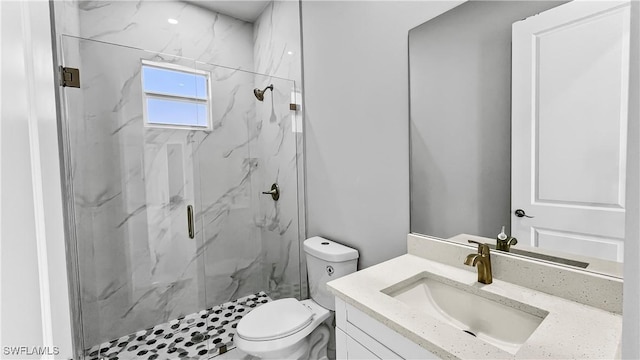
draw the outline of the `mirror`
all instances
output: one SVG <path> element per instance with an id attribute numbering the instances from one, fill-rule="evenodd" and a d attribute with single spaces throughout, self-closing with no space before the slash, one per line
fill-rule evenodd
<path id="1" fill-rule="evenodd" d="M 508 249 L 510 253 L 615 276 L 622 277 L 626 172 L 626 144 L 637 139 L 627 138 L 628 46 L 629 3 L 547 1 L 469 1 L 409 31 L 410 86 L 410 130 L 411 232 L 463 243 L 472 238 L 494 245 L 503 225 L 507 236 L 518 238 L 518 243 Z"/>

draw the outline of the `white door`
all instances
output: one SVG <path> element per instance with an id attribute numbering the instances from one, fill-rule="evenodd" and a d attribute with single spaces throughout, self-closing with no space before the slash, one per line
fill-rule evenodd
<path id="1" fill-rule="evenodd" d="M 630 1 L 588 1 L 576 0 L 513 24 L 512 31 L 512 235 L 532 246 L 622 262 L 624 237 L 628 83 Z M 515 215 L 518 208 L 532 218 Z"/>

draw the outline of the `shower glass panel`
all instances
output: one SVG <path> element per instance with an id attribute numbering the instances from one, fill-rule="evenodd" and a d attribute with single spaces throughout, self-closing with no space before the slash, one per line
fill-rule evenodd
<path id="1" fill-rule="evenodd" d="M 301 285 L 297 169 L 296 134 L 294 127 L 294 111 L 290 111 L 290 103 L 295 102 L 294 81 L 198 62 L 198 69 L 211 74 L 211 86 L 213 97 L 212 115 L 213 121 L 211 133 L 197 134 L 200 147 L 197 152 L 200 175 L 200 200 L 202 212 L 199 217 L 203 229 L 206 293 L 207 306 L 223 303 L 246 295 L 263 291 L 273 299 L 288 297 L 301 298 Z M 259 101 L 254 94 L 254 88 L 262 89 L 271 84 L 274 90 L 265 92 L 263 101 Z M 279 185 L 280 197 L 276 202 L 268 193 L 274 183 Z"/>
<path id="2" fill-rule="evenodd" d="M 78 257 L 84 348 L 89 358 L 113 353 L 119 348 L 134 356 L 152 355 L 160 339 L 183 338 L 186 343 L 192 336 L 191 325 L 175 322 L 163 328 L 156 326 L 205 309 L 204 262 L 198 250 L 202 248 L 201 231 L 196 227 L 190 237 L 187 213 L 188 206 L 193 206 L 195 214 L 199 211 L 198 162 L 194 160 L 194 153 L 199 146 L 197 134 L 204 130 L 180 125 L 180 119 L 201 118 L 202 107 L 179 108 L 165 120 L 176 120 L 177 126 L 159 126 L 147 121 L 147 116 L 156 111 L 151 100 L 168 99 L 188 105 L 187 96 L 182 98 L 152 91 L 145 93 L 141 70 L 146 61 L 181 72 L 183 76 L 173 84 L 176 89 L 182 89 L 192 97 L 201 98 L 202 87 L 195 75 L 195 61 L 94 41 L 62 36 L 63 64 L 80 69 L 80 88 L 64 88 L 66 117 L 67 171 L 71 173 L 72 202 Z M 202 340 L 198 350 L 208 350 L 208 343 Z"/>
<path id="3" fill-rule="evenodd" d="M 205 357 L 220 354 L 232 348 L 235 325 L 244 314 L 272 299 L 304 296 L 300 241 L 300 201 L 298 172 L 300 137 L 290 103 L 296 103 L 294 81 L 93 40 L 61 36 L 62 64 L 80 70 L 80 88 L 63 88 L 63 138 L 72 243 L 76 244 L 79 300 L 82 322 L 79 332 L 87 358 L 143 358 Z M 277 202 L 268 193 L 274 183 L 280 187 Z M 272 85 L 259 100 L 252 91 Z M 191 223 L 187 217 L 189 206 L 192 210 Z"/>

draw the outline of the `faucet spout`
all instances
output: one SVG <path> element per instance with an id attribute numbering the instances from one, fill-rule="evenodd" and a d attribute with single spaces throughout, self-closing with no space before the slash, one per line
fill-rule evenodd
<path id="1" fill-rule="evenodd" d="M 490 249 L 488 245 L 469 240 L 470 243 L 474 243 L 478 244 L 478 249 L 477 253 L 469 254 L 466 258 L 464 262 L 465 265 L 477 267 L 478 275 L 478 282 L 485 284 L 492 284 L 492 272 L 490 254 Z"/>
<path id="2" fill-rule="evenodd" d="M 479 254 L 468 254 L 464 262 L 465 265 L 472 266 L 476 266 L 476 264 L 478 260 Z"/>

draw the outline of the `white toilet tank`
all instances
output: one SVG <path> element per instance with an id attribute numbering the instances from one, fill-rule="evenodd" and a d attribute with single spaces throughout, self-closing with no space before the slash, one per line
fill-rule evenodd
<path id="1" fill-rule="evenodd" d="M 317 303 L 327 309 L 331 310 L 335 310 L 335 302 L 333 294 L 330 293 L 326 287 L 326 283 L 356 271 L 357 267 L 358 251 L 354 249 L 320 237 L 313 237 L 304 241 L 304 249 L 306 256 L 309 283 L 310 297 Z"/>

